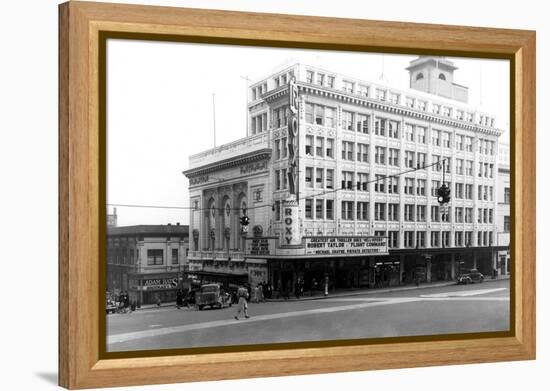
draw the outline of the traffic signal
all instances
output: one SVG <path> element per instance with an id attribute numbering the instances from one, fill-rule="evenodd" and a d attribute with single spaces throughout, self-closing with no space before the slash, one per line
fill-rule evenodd
<path id="1" fill-rule="evenodd" d="M 438 189 L 437 193 L 438 197 L 437 199 L 439 204 L 444 204 L 449 202 L 450 200 L 450 188 L 444 184 Z"/>
<path id="2" fill-rule="evenodd" d="M 249 217 L 245 215 L 243 215 L 240 219 L 240 223 L 242 226 L 246 226 L 249 225 L 250 221 Z"/>

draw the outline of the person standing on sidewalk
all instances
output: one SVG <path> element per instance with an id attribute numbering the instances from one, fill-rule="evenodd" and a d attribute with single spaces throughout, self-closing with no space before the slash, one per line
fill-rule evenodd
<path id="1" fill-rule="evenodd" d="M 238 302 L 238 309 L 236 314 L 235 317 L 236 320 L 239 320 L 239 315 L 243 312 L 244 312 L 245 318 L 249 318 L 247 300 L 248 296 L 248 292 L 246 288 L 244 287 L 239 287 L 238 292 L 237 290 Z"/>

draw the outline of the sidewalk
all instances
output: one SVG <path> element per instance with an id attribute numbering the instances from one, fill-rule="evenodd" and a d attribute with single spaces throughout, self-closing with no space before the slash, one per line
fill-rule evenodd
<path id="1" fill-rule="evenodd" d="M 309 296 L 309 291 L 299 298 L 292 296 L 288 299 L 281 298 L 277 299 L 274 298 L 266 299 L 266 302 L 300 301 L 307 300 L 320 300 L 324 299 L 354 296 L 361 295 L 371 295 L 385 293 L 416 290 L 421 289 L 443 287 L 457 285 L 456 281 L 443 281 L 445 282 L 427 283 L 422 283 L 417 286 L 415 285 L 405 285 L 383 288 L 368 288 L 344 289 L 336 291 L 329 291 L 328 296 L 324 296 L 324 293 L 320 291 L 316 292 L 313 296 Z M 503 280 L 509 280 L 509 275 L 505 276 L 500 276 L 494 280 L 490 277 L 486 278 L 483 283 L 488 283 Z"/>
<path id="2" fill-rule="evenodd" d="M 309 292 L 307 292 L 302 296 L 299 299 L 292 295 L 289 299 L 286 300 L 282 298 L 277 299 L 273 298 L 269 299 L 265 299 L 265 302 L 274 302 L 316 300 L 332 298 L 347 297 L 361 295 L 373 295 L 377 294 L 395 292 L 417 290 L 421 289 L 443 287 L 456 285 L 456 281 L 443 281 L 445 282 L 426 283 L 422 283 L 418 286 L 414 285 L 404 285 L 382 288 L 367 288 L 345 289 L 334 291 L 330 291 L 328 296 L 324 296 L 323 291 L 317 291 L 313 296 L 309 296 Z M 142 305 L 141 308 L 137 308 L 136 311 L 145 310 L 165 309 L 171 307 L 176 307 L 175 301 L 162 303 L 160 307 L 155 304 L 150 304 Z M 485 279 L 483 284 L 503 280 L 509 280 L 510 276 L 506 275 L 507 276 L 500 276 L 495 279 L 488 277 Z M 181 309 L 188 309 L 185 306 Z M 190 310 L 195 307 L 190 306 Z"/>

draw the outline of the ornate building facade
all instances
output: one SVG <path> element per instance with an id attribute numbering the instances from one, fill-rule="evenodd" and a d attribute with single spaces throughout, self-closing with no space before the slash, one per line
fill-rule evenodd
<path id="1" fill-rule="evenodd" d="M 327 280 L 332 287 L 348 287 L 406 284 L 416 278 L 426 281 L 454 279 L 461 270 L 478 267 L 482 273 L 491 274 L 497 262 L 497 206 L 498 140 L 503 131 L 495 128 L 495 117 L 477 111 L 467 104 L 467 88 L 453 83 L 454 64 L 446 59 L 435 63 L 428 58 L 411 62 L 411 90 L 402 90 L 352 78 L 303 64 L 294 64 L 251 85 L 249 93 L 247 138 L 191 156 L 185 175 L 189 178 L 191 203 L 190 229 L 191 233 L 190 270 L 213 278 L 227 276 L 254 284 L 265 281 L 277 286 L 293 285 L 299 278 L 312 287 L 316 281 Z M 437 203 L 436 192 L 443 182 L 451 188 L 451 202 L 443 208 Z M 244 232 L 238 220 L 245 212 L 251 219 L 250 229 Z M 437 95 L 432 91 L 433 83 L 422 83 L 419 74 L 437 81 Z"/>

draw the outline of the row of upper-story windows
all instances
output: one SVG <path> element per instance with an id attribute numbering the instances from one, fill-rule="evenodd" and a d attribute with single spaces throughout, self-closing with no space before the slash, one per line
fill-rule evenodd
<path id="1" fill-rule="evenodd" d="M 371 97 L 383 101 L 398 105 L 403 105 L 410 108 L 422 111 L 427 111 L 429 106 L 427 101 L 413 96 L 403 95 L 397 92 L 380 87 L 372 87 L 367 84 L 346 79 L 343 79 L 339 88 L 346 93 L 353 94 L 363 97 Z M 444 116 L 467 122 L 473 122 L 476 117 L 474 113 L 459 108 L 455 108 L 439 103 L 431 103 L 431 112 L 434 114 Z M 333 89 L 337 87 L 335 75 L 320 71 L 310 69 L 306 71 L 306 82 Z M 483 114 L 479 114 L 477 117 L 478 124 L 486 126 L 494 127 L 495 121 L 494 117 Z M 290 73 L 279 75 L 274 78 L 274 89 L 287 83 L 291 76 Z M 253 89 L 253 99 L 258 99 L 267 89 L 267 82 Z"/>
<path id="2" fill-rule="evenodd" d="M 335 76 L 322 72 L 307 70 L 306 73 L 306 82 L 312 84 L 316 84 L 323 87 L 335 88 Z"/>
<path id="3" fill-rule="evenodd" d="M 263 83 L 262 84 L 252 88 L 252 100 L 254 101 L 260 99 L 261 95 L 267 92 L 268 88 L 267 82 Z"/>
<path id="4" fill-rule="evenodd" d="M 266 132 L 268 128 L 267 115 L 267 113 L 262 113 L 257 115 L 256 115 L 251 118 L 251 129 L 252 135 L 258 134 L 259 133 Z"/>
<path id="5" fill-rule="evenodd" d="M 281 86 L 286 85 L 294 76 L 294 71 L 290 71 L 285 73 L 278 75 L 273 78 L 274 88 L 277 88 Z"/>

